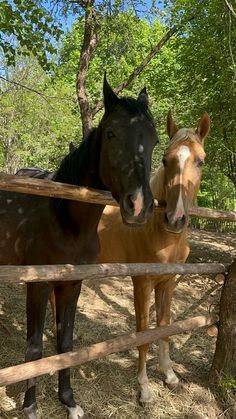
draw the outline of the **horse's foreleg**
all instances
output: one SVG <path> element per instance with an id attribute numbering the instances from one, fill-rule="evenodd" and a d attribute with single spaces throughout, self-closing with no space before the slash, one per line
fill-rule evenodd
<path id="1" fill-rule="evenodd" d="M 56 305 L 54 289 L 53 289 L 50 294 L 50 302 L 52 314 L 52 331 L 54 336 L 58 335 L 57 334 L 57 330 L 56 317 Z"/>
<path id="2" fill-rule="evenodd" d="M 55 288 L 56 311 L 57 333 L 57 345 L 58 353 L 70 352 L 73 348 L 73 332 L 75 315 L 77 303 L 81 288 L 81 280 L 80 282 L 71 284 L 63 284 Z M 63 370 L 59 371 L 59 400 L 67 407 L 69 419 L 85 418 L 85 416 L 82 408 L 76 404 L 70 382 L 70 369 L 68 368 Z"/>
<path id="3" fill-rule="evenodd" d="M 170 324 L 170 311 L 173 292 L 175 285 L 174 277 L 172 277 L 166 282 L 161 282 L 155 290 L 155 302 L 156 306 L 157 326 L 168 325 Z M 165 382 L 170 389 L 178 388 L 179 380 L 172 368 L 172 363 L 169 354 L 169 346 L 168 337 L 159 340 L 159 366 L 161 370 L 166 376 Z"/>
<path id="4" fill-rule="evenodd" d="M 137 331 L 142 331 L 148 329 L 149 325 L 150 296 L 152 290 L 150 281 L 148 277 L 138 277 L 133 278 L 134 292 L 134 300 L 136 319 L 136 327 Z M 138 347 L 139 354 L 138 369 L 138 381 L 140 389 L 140 395 L 139 400 L 141 404 L 146 403 L 153 403 L 153 397 L 151 392 L 149 388 L 149 383 L 147 374 L 146 369 L 146 359 L 149 346 L 150 345 L 146 344 Z"/>
<path id="5" fill-rule="evenodd" d="M 27 362 L 36 360 L 42 358 L 42 340 L 45 317 L 49 291 L 49 286 L 46 284 L 34 283 L 36 284 L 27 284 L 27 340 L 25 360 Z M 28 419 L 36 419 L 36 378 L 33 378 L 27 381 L 27 389 L 25 395 L 23 406 L 24 415 Z"/>

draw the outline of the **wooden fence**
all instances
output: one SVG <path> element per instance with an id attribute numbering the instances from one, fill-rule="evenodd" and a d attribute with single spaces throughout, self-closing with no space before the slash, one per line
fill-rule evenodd
<path id="1" fill-rule="evenodd" d="M 49 357 L 0 370 L 0 385 L 7 385 L 45 374 L 52 374 L 59 370 L 80 364 L 140 345 L 152 342 L 162 337 L 183 333 L 201 327 L 214 324 L 217 319 L 211 316 L 200 316 L 173 323 L 168 326 L 163 326 L 145 331 L 122 336 L 75 351 Z M 228 270 L 228 266 L 218 263 L 174 264 L 139 264 L 126 264 L 70 265 L 41 265 L 21 266 L 1 265 L 0 270 L 0 281 L 5 282 L 26 282 L 80 280 L 104 278 L 111 276 L 143 275 L 170 274 L 225 274 Z M 50 181 L 2 174 L 0 178 L 0 189 L 4 190 L 77 200 L 91 203 L 117 205 L 109 193 L 59 183 Z M 190 215 L 210 219 L 226 220 L 231 222 L 236 220 L 236 213 L 232 212 L 217 211 L 206 208 L 195 208 L 190 209 Z M 164 203 L 158 203 L 156 210 L 163 211 Z"/>

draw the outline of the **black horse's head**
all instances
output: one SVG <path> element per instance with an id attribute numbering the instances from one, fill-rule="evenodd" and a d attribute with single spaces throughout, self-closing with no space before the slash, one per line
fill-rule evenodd
<path id="1" fill-rule="evenodd" d="M 151 167 L 151 159 L 153 150 L 158 138 L 151 115 L 148 109 L 148 98 L 145 87 L 140 93 L 137 99 L 129 98 L 118 98 L 109 85 L 105 76 L 103 89 L 105 110 L 101 125 L 102 133 L 102 140 L 100 160 L 100 176 L 102 181 L 111 192 L 114 198 L 119 202 L 122 218 L 125 223 L 131 225 L 138 225 L 147 222 L 147 216 L 153 211 L 153 199 L 149 184 L 149 178 Z"/>

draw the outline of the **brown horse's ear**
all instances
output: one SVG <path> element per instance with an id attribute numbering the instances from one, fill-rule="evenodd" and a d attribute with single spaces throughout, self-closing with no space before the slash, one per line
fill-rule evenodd
<path id="1" fill-rule="evenodd" d="M 117 95 L 114 92 L 107 81 L 106 77 L 106 73 L 104 74 L 103 91 L 104 101 L 105 111 L 110 111 L 110 109 L 115 105 L 113 104 L 118 103 L 119 99 Z"/>
<path id="2" fill-rule="evenodd" d="M 171 111 L 169 111 L 167 117 L 167 132 L 170 139 L 173 138 L 173 137 L 178 130 L 178 129 L 173 119 Z"/>
<path id="3" fill-rule="evenodd" d="M 149 102 L 149 100 L 147 92 L 146 87 L 144 87 L 139 94 L 137 99 L 138 101 L 139 102 L 143 104 L 146 108 L 148 108 Z"/>
<path id="4" fill-rule="evenodd" d="M 203 139 L 208 135 L 210 128 L 210 118 L 207 112 L 204 112 L 199 121 L 198 124 L 196 131 L 201 140 L 205 140 Z"/>

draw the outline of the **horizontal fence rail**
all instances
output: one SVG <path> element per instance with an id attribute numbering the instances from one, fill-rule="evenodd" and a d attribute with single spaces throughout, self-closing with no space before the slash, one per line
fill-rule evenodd
<path id="1" fill-rule="evenodd" d="M 9 283 L 22 282 L 28 283 L 37 282 L 43 282 L 74 281 L 91 279 L 94 280 L 110 277 L 151 275 L 170 275 L 178 274 L 182 275 L 189 274 L 210 274 L 225 273 L 228 269 L 229 265 L 224 265 L 220 263 L 203 263 L 181 264 L 142 263 L 130 263 L 125 264 L 117 263 L 109 263 L 105 264 L 83 265 L 69 265 L 71 264 L 62 265 L 0 265 L 0 281 Z"/>
<path id="2" fill-rule="evenodd" d="M 189 215 L 192 217 L 200 218 L 204 219 L 222 221 L 236 222 L 236 212 L 232 211 L 217 210 L 209 208 L 201 207 L 192 207 L 189 211 Z"/>
<path id="3" fill-rule="evenodd" d="M 107 205 L 120 206 L 112 197 L 110 192 L 104 191 L 98 191 L 92 188 L 88 189 L 84 187 L 77 186 L 53 181 L 52 180 L 31 178 L 24 176 L 12 175 L 0 173 L 0 190 L 3 190 L 13 192 L 17 192 L 50 197 L 58 198 L 62 198 L 71 200 L 75 200 L 83 202 Z"/>
<path id="4" fill-rule="evenodd" d="M 104 357 L 110 354 L 130 349 L 133 347 L 154 342 L 156 340 L 165 337 L 192 331 L 194 329 L 206 326 L 210 326 L 216 322 L 216 318 L 212 316 L 198 316 L 181 321 L 177 321 L 168 326 L 162 326 L 152 329 L 146 331 L 129 334 L 92 345 L 75 351 L 49 357 L 15 366 L 5 368 L 0 370 L 0 386 L 8 385 L 38 376 L 46 374 L 53 375 L 56 371 L 71 367 Z"/>
<path id="5" fill-rule="evenodd" d="M 36 195 L 67 199 L 96 204 L 119 206 L 117 202 L 112 197 L 110 192 L 104 191 L 99 191 L 94 189 L 90 189 L 44 179 L 37 179 L 24 176 L 12 175 L 0 173 L 0 190 L 15 192 L 26 193 Z M 215 210 L 208 208 L 198 207 L 194 207 L 189 210 L 189 215 L 192 217 L 212 219 L 218 219 L 216 220 L 235 222 L 236 220 L 236 213 L 232 211 L 227 211 Z M 156 208 L 157 211 L 163 211 L 165 207 L 165 202 L 161 201 Z"/>

